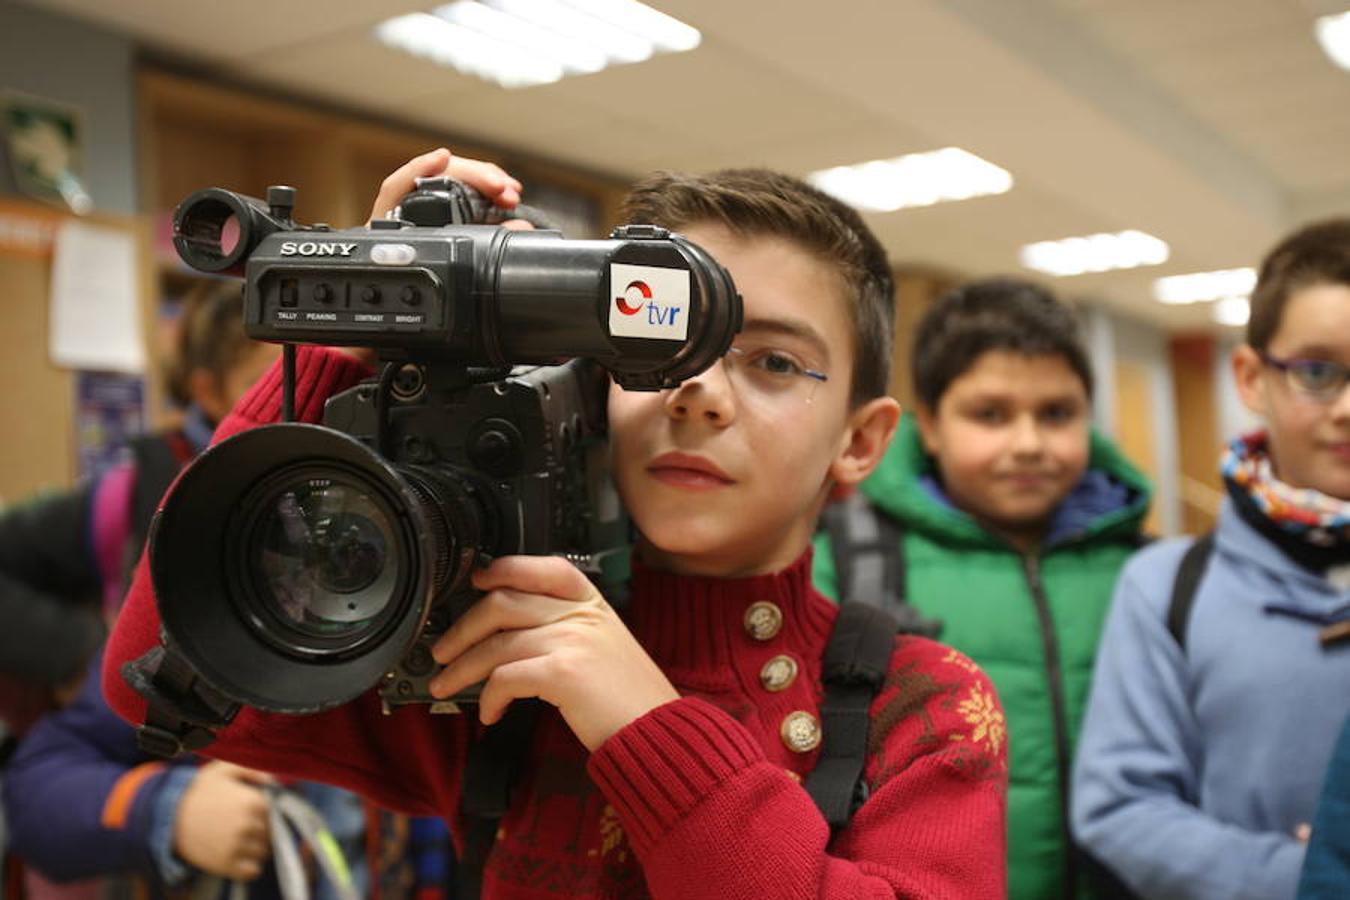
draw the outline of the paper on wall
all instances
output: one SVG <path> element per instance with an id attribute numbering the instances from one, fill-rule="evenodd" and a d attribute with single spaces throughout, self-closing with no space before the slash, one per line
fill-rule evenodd
<path id="1" fill-rule="evenodd" d="M 137 251 L 132 233 L 71 218 L 59 228 L 54 242 L 50 306 L 49 351 L 54 364 L 68 368 L 143 373 L 146 363 L 137 290 Z"/>

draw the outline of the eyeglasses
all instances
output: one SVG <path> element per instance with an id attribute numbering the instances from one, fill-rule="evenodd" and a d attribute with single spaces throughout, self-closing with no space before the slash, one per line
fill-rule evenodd
<path id="1" fill-rule="evenodd" d="M 731 384 L 741 397 L 751 396 L 774 402 L 812 402 L 817 386 L 829 379 L 825 373 L 809 368 L 790 351 L 767 345 L 733 345 L 722 359 L 723 367 Z"/>
<path id="2" fill-rule="evenodd" d="M 1350 367 L 1333 361 L 1314 359 L 1282 359 L 1262 352 L 1261 358 L 1264 363 L 1282 372 L 1285 376 L 1290 386 L 1300 393 L 1318 402 L 1329 403 L 1337 399 L 1350 381 Z"/>

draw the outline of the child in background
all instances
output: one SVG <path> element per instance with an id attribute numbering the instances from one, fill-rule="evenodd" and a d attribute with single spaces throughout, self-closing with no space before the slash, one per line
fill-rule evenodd
<path id="1" fill-rule="evenodd" d="M 1165 541 L 1142 551 L 1122 572 L 1104 636 L 1075 774 L 1073 827 L 1079 840 L 1143 897 L 1283 900 L 1295 895 L 1308 829 L 1338 730 L 1350 708 L 1350 485 L 1350 219 L 1311 225 L 1287 237 L 1264 260 L 1252 298 L 1246 344 L 1235 351 L 1232 364 L 1242 402 L 1266 421 L 1266 430 L 1234 440 L 1221 465 L 1228 492 L 1188 613 L 1173 597 L 1189 542 Z"/>
<path id="2" fill-rule="evenodd" d="M 65 888 L 51 888 L 42 877 L 60 882 L 104 876 L 139 875 L 158 893 L 193 883 L 200 874 L 243 880 L 257 879 L 270 855 L 266 801 L 261 789 L 271 776 L 226 763 L 164 765 L 150 761 L 136 745 L 135 733 L 106 706 L 101 693 L 96 656 L 93 679 L 64 678 L 74 689 L 62 707 L 40 718 L 24 736 L 4 772 L 4 798 L 11 850 L 29 866 L 27 885 L 29 897 L 66 896 Z M 109 472 L 91 486 L 38 501 L 0 518 L 0 597 L 6 608 L 35 603 L 53 612 L 51 623 L 84 608 L 111 621 L 120 605 L 130 567 L 144 542 L 155 506 L 181 467 L 207 446 L 217 422 L 278 355 L 278 347 L 251 341 L 244 332 L 240 292 L 234 283 L 214 282 L 196 287 L 183 301 L 172 355 L 164 363 L 168 395 L 183 411 L 181 426 L 134 441 L 131 463 Z M 333 787 L 313 785 L 304 787 L 360 858 L 365 821 L 360 799 Z M 38 629 L 19 632 L 11 652 L 62 657 L 70 639 Z M 265 885 L 261 896 L 276 896 L 275 885 Z"/>
<path id="3" fill-rule="evenodd" d="M 242 712 L 207 751 L 245 764 L 346 783 L 399 809 L 457 816 L 467 748 L 517 698 L 546 700 L 516 793 L 486 860 L 484 897 L 841 898 L 912 896 L 964 898 L 1000 897 L 1004 891 L 1004 748 L 1001 713 L 989 682 L 967 658 L 922 638 L 896 638 L 886 683 L 874 701 L 866 777 L 871 796 L 836 836 L 800 784 L 819 756 L 822 653 L 838 611 L 810 586 L 810 534 L 831 490 L 860 482 L 880 458 L 896 422 L 896 402 L 884 396 L 893 303 L 885 253 L 854 212 L 797 180 L 753 169 L 698 177 L 654 175 L 630 194 L 626 218 L 678 229 L 728 267 L 744 297 L 745 326 L 730 356 L 677 388 L 651 394 L 610 390 L 609 421 L 617 484 L 640 533 L 628 611 L 622 619 L 579 571 L 561 559 L 517 556 L 500 559 L 473 577 L 486 595 L 443 636 L 433 654 L 445 667 L 432 686 L 439 697 L 486 678 L 477 715 L 435 716 L 418 707 L 383 716 L 374 693 L 313 717 Z M 156 643 L 158 624 L 153 589 L 142 565 L 114 635 L 104 682 L 113 705 L 132 721 L 142 720 L 146 708 L 117 672 Z M 448 172 L 510 207 L 521 188 L 497 169 L 437 152 L 417 159 L 386 181 L 375 214 L 392 207 L 418 176 Z M 297 410 L 319 410 L 321 398 L 355 383 L 369 371 L 354 357 L 319 348 L 299 349 Z M 236 407 L 221 436 L 278 418 L 281 378 L 275 371 Z"/>
<path id="4" fill-rule="evenodd" d="M 216 423 L 278 355 L 276 347 L 248 340 L 240 323 L 241 302 L 236 288 L 216 282 L 196 288 L 183 302 L 174 348 L 162 365 L 167 394 L 182 412 L 178 426 L 133 440 L 130 462 L 75 490 L 41 495 L 0 514 L 0 616 L 13 640 L 0 642 L 0 714 L 14 734 L 21 735 L 41 713 L 75 698 L 86 669 L 122 599 L 129 569 L 144 542 L 154 506 L 182 465 L 207 446 Z"/>
<path id="5" fill-rule="evenodd" d="M 913 338 L 911 361 L 919 408 L 904 418 L 887 455 L 860 489 L 900 544 L 904 598 L 921 616 L 942 621 L 941 640 L 968 655 L 991 676 L 1005 708 L 1010 743 L 1009 879 L 1012 898 L 1072 897 L 1082 883 L 1082 864 L 1072 852 L 1067 830 L 1068 773 L 1099 636 L 1117 572 L 1138 544 L 1149 497 L 1147 481 L 1090 425 L 1092 376 L 1073 313 L 1040 286 L 1010 278 L 973 282 L 942 297 L 925 313 Z M 833 549 L 822 533 L 815 558 L 815 582 L 830 593 L 838 591 Z"/>

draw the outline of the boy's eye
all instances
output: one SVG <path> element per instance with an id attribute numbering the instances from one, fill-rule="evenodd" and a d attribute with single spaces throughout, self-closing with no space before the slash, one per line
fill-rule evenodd
<path id="1" fill-rule="evenodd" d="M 1002 408 L 995 406 L 974 407 L 970 412 L 970 417 L 977 422 L 988 425 L 999 424 L 1007 420 L 1007 416 L 1005 412 Z"/>
<path id="2" fill-rule="evenodd" d="M 790 377 L 802 374 L 806 367 L 791 354 L 781 350 L 770 348 L 761 348 L 757 349 L 745 349 L 741 353 L 743 364 L 760 373 L 776 376 Z"/>
<path id="3" fill-rule="evenodd" d="M 1342 383 L 1350 373 L 1346 367 L 1334 362 L 1323 360 L 1295 360 L 1290 365 L 1290 370 L 1295 379 L 1304 387 L 1313 391 L 1321 391 Z"/>
<path id="4" fill-rule="evenodd" d="M 1078 413 L 1078 408 L 1070 404 L 1055 404 L 1045 408 L 1041 413 L 1040 417 L 1044 422 L 1055 425 L 1067 424 L 1076 420 Z"/>

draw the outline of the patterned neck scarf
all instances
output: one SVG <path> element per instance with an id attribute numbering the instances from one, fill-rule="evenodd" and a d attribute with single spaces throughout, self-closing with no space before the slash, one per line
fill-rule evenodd
<path id="1" fill-rule="evenodd" d="M 1292 487 L 1275 477 L 1270 459 L 1267 434 L 1262 430 L 1236 438 L 1230 445 L 1221 463 L 1223 477 L 1230 487 L 1250 499 L 1261 515 L 1283 532 L 1319 548 L 1350 549 L 1350 501 L 1338 499 L 1311 489 Z"/>

